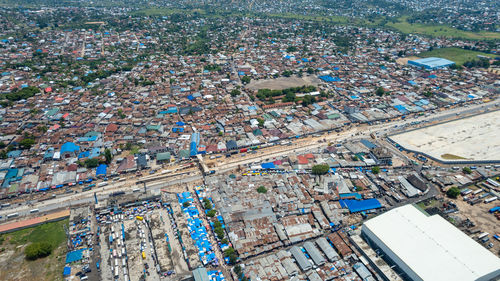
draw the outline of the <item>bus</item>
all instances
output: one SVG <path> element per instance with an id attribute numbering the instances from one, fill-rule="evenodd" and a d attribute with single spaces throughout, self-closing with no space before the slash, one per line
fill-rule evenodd
<path id="1" fill-rule="evenodd" d="M 30 210 L 30 213 L 35 213 L 39 212 L 39 209 L 34 209 Z"/>
<path id="2" fill-rule="evenodd" d="M 12 213 L 7 215 L 7 219 L 14 218 L 14 217 L 18 217 L 20 215 L 17 213 Z"/>
<path id="3" fill-rule="evenodd" d="M 97 185 L 99 187 L 103 187 L 109 184 L 106 182 L 102 182 Z"/>

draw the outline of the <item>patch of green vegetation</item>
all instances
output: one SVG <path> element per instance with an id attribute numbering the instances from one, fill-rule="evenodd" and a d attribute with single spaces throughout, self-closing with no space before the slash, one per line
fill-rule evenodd
<path id="1" fill-rule="evenodd" d="M 330 169 L 329 165 L 325 164 L 317 164 L 319 165 L 314 165 L 312 168 L 312 174 L 317 175 L 321 175 L 326 174 L 329 170 Z"/>
<path id="2" fill-rule="evenodd" d="M 449 160 L 460 159 L 465 159 L 467 158 L 463 158 L 463 157 L 452 154 L 444 154 L 440 156 L 442 157 L 441 158 Z"/>
<path id="3" fill-rule="evenodd" d="M 133 16 L 165 16 L 175 14 L 189 14 L 191 15 L 197 13 L 201 15 L 205 15 L 206 13 L 204 10 L 200 9 L 187 9 L 165 8 L 145 8 L 147 9 L 142 9 L 134 11 L 130 13 Z"/>
<path id="4" fill-rule="evenodd" d="M 420 57 L 439 57 L 444 58 L 450 60 L 454 62 L 458 65 L 462 65 L 466 62 L 471 60 L 478 59 L 477 55 L 485 56 L 493 58 L 496 56 L 494 55 L 481 52 L 477 51 L 463 49 L 461 48 L 452 47 L 450 48 L 444 48 L 434 49 L 431 51 L 424 52 L 419 54 Z M 466 159 L 459 156 L 457 156 L 450 154 L 445 154 L 441 156 L 444 159 Z M 445 158 L 444 156 L 449 157 L 453 157 L 451 158 Z M 453 158 L 455 157 L 460 157 L 458 158 Z"/>
<path id="5" fill-rule="evenodd" d="M 450 198 L 456 199 L 460 194 L 460 190 L 459 188 L 454 186 L 447 190 L 446 195 Z"/>
<path id="6" fill-rule="evenodd" d="M 298 20 L 306 20 L 320 22 L 342 23 L 348 23 L 349 19 L 347 17 L 339 16 L 332 16 L 310 15 L 302 15 L 290 13 L 281 13 L 277 14 L 267 14 L 266 16 L 272 17 L 275 18 L 280 18 Z"/>
<path id="7" fill-rule="evenodd" d="M 257 189 L 257 192 L 260 193 L 267 193 L 267 189 L 263 186 L 259 186 Z"/>
<path id="8" fill-rule="evenodd" d="M 259 13 L 205 9 L 185 9 L 163 8 L 147 8 L 134 11 L 130 13 L 133 16 L 166 16 L 173 15 L 194 16 L 199 15 L 212 18 L 243 17 L 247 17 L 276 18 L 294 20 L 303 20 L 322 23 L 327 23 L 343 25 L 367 26 L 371 27 L 375 26 L 391 28 L 407 34 L 412 33 L 436 37 L 458 38 L 476 40 L 496 40 L 500 39 L 500 32 L 493 32 L 483 31 L 477 32 L 465 31 L 444 25 L 435 25 L 411 23 L 407 21 L 408 16 L 403 16 L 394 20 L 383 16 L 377 16 L 369 18 L 352 18 L 341 16 L 311 15 L 306 15 L 291 13 Z"/>
<path id="9" fill-rule="evenodd" d="M 9 243 L 16 245 L 20 245 L 30 243 L 43 242 L 47 242 L 52 245 L 56 246 L 62 243 L 66 240 L 66 234 L 63 226 L 68 226 L 68 219 L 59 221 L 47 223 L 32 227 L 9 233 L 2 235 L 2 239 L 3 238 L 9 241 Z"/>
<path id="10" fill-rule="evenodd" d="M 461 38 L 466 39 L 477 40 L 500 39 L 500 32 L 488 32 L 484 31 L 478 32 L 473 32 L 465 31 L 454 28 L 444 25 L 439 25 L 413 24 L 408 22 L 406 16 L 402 16 L 404 17 L 399 18 L 397 22 L 390 22 L 386 24 L 387 27 L 391 27 L 401 32 L 406 33 L 413 33 L 436 37 Z"/>
<path id="11" fill-rule="evenodd" d="M 137 154 L 139 151 L 140 147 L 138 146 L 134 146 L 130 149 L 130 153 L 133 154 Z"/>

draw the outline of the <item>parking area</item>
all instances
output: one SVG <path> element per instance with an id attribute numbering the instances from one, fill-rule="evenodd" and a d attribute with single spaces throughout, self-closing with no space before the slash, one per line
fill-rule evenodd
<path id="1" fill-rule="evenodd" d="M 107 208 L 96 212 L 96 221 L 98 222 L 100 263 L 99 268 L 100 273 L 99 280 L 149 280 L 153 281 L 164 280 L 178 280 L 177 271 L 185 275 L 188 271 L 188 267 L 182 256 L 182 246 L 174 232 L 177 227 L 172 215 L 172 210 L 168 203 L 163 203 L 159 197 L 155 199 L 121 204 L 117 207 Z"/>

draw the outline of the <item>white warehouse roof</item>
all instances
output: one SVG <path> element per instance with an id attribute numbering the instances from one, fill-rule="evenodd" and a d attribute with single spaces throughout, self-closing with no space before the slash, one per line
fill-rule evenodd
<path id="1" fill-rule="evenodd" d="M 428 216 L 412 205 L 407 205 L 391 210 L 364 223 L 362 232 L 384 251 L 390 250 L 386 254 L 405 271 L 410 271 L 409 276 L 416 280 L 435 281 L 448 280 L 492 280 L 500 276 L 500 259 L 464 233 L 438 215 Z"/>

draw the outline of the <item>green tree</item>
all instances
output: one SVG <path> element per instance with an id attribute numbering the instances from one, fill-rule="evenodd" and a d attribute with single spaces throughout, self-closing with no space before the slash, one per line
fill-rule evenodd
<path id="1" fill-rule="evenodd" d="M 259 186 L 257 189 L 257 192 L 260 193 L 267 193 L 267 189 L 263 186 Z"/>
<path id="2" fill-rule="evenodd" d="M 53 247 L 50 243 L 46 242 L 37 242 L 31 244 L 26 247 L 24 252 L 27 259 L 30 260 L 35 260 L 39 258 L 45 257 L 51 254 L 52 253 Z"/>
<path id="3" fill-rule="evenodd" d="M 469 167 L 465 167 L 462 169 L 463 173 L 467 174 L 471 174 L 472 172 L 471 168 Z"/>
<path id="4" fill-rule="evenodd" d="M 106 148 L 104 154 L 106 160 L 106 164 L 110 164 L 112 160 L 113 157 L 110 149 Z"/>
<path id="5" fill-rule="evenodd" d="M 215 226 L 214 231 L 216 234 L 218 239 L 221 240 L 223 239 L 225 235 L 224 231 L 222 227 L 216 227 Z"/>
<path id="6" fill-rule="evenodd" d="M 380 172 L 380 168 L 379 166 L 375 166 L 374 168 L 373 166 L 371 170 L 373 174 L 379 174 Z"/>
<path id="7" fill-rule="evenodd" d="M 241 273 L 242 271 L 241 266 L 239 265 L 237 265 L 233 267 L 233 270 L 237 275 Z"/>
<path id="8" fill-rule="evenodd" d="M 35 140 L 30 138 L 26 138 L 22 140 L 19 143 L 20 147 L 24 149 L 29 149 L 35 144 Z"/>
<path id="9" fill-rule="evenodd" d="M 263 119 L 259 118 L 257 118 L 258 123 L 259 127 L 263 127 L 264 126 L 264 122 L 265 122 Z"/>
<path id="10" fill-rule="evenodd" d="M 241 80 L 243 84 L 247 84 L 250 83 L 251 79 L 250 77 L 245 75 L 245 76 L 242 77 Z"/>
<path id="11" fill-rule="evenodd" d="M 224 250 L 224 256 L 229 258 L 231 264 L 235 264 L 237 260 L 237 256 L 235 250 L 231 247 L 227 248 L 229 249 Z"/>
<path id="12" fill-rule="evenodd" d="M 190 206 L 190 203 L 188 202 L 184 202 L 183 205 L 184 208 L 186 208 Z"/>
<path id="13" fill-rule="evenodd" d="M 385 92 L 383 88 L 384 87 L 380 87 L 378 88 L 377 88 L 376 92 L 375 92 L 377 96 L 381 97 L 382 96 L 386 93 Z"/>
<path id="14" fill-rule="evenodd" d="M 460 189 L 459 188 L 454 186 L 449 189 L 448 190 L 446 193 L 448 197 L 456 199 L 460 193 Z"/>
<path id="15" fill-rule="evenodd" d="M 222 226 L 221 222 L 219 221 L 215 221 L 213 224 L 214 228 L 221 228 Z"/>
<path id="16" fill-rule="evenodd" d="M 204 202 L 204 208 L 208 210 L 212 209 L 213 206 L 212 206 L 211 202 L 207 200 L 208 201 Z"/>
<path id="17" fill-rule="evenodd" d="M 316 98 L 313 96 L 309 95 L 305 95 L 302 99 L 302 105 L 305 106 L 312 104 L 316 102 Z"/>
<path id="18" fill-rule="evenodd" d="M 89 158 L 91 159 L 86 159 L 85 162 L 85 166 L 88 168 L 94 168 L 98 166 L 99 164 L 99 160 L 96 158 Z"/>
<path id="19" fill-rule="evenodd" d="M 48 131 L 48 128 L 44 125 L 40 126 L 38 126 L 37 129 L 39 132 L 44 133 Z"/>
<path id="20" fill-rule="evenodd" d="M 234 97 L 238 96 L 242 93 L 238 90 L 236 89 L 233 89 L 230 93 L 231 96 Z"/>
<path id="21" fill-rule="evenodd" d="M 321 175 L 326 174 L 329 170 L 329 165 L 325 164 L 317 164 L 319 165 L 314 165 L 312 168 L 312 173 L 316 175 Z"/>
<path id="22" fill-rule="evenodd" d="M 212 209 L 208 211 L 207 214 L 208 217 L 214 217 L 216 214 L 216 210 Z"/>

